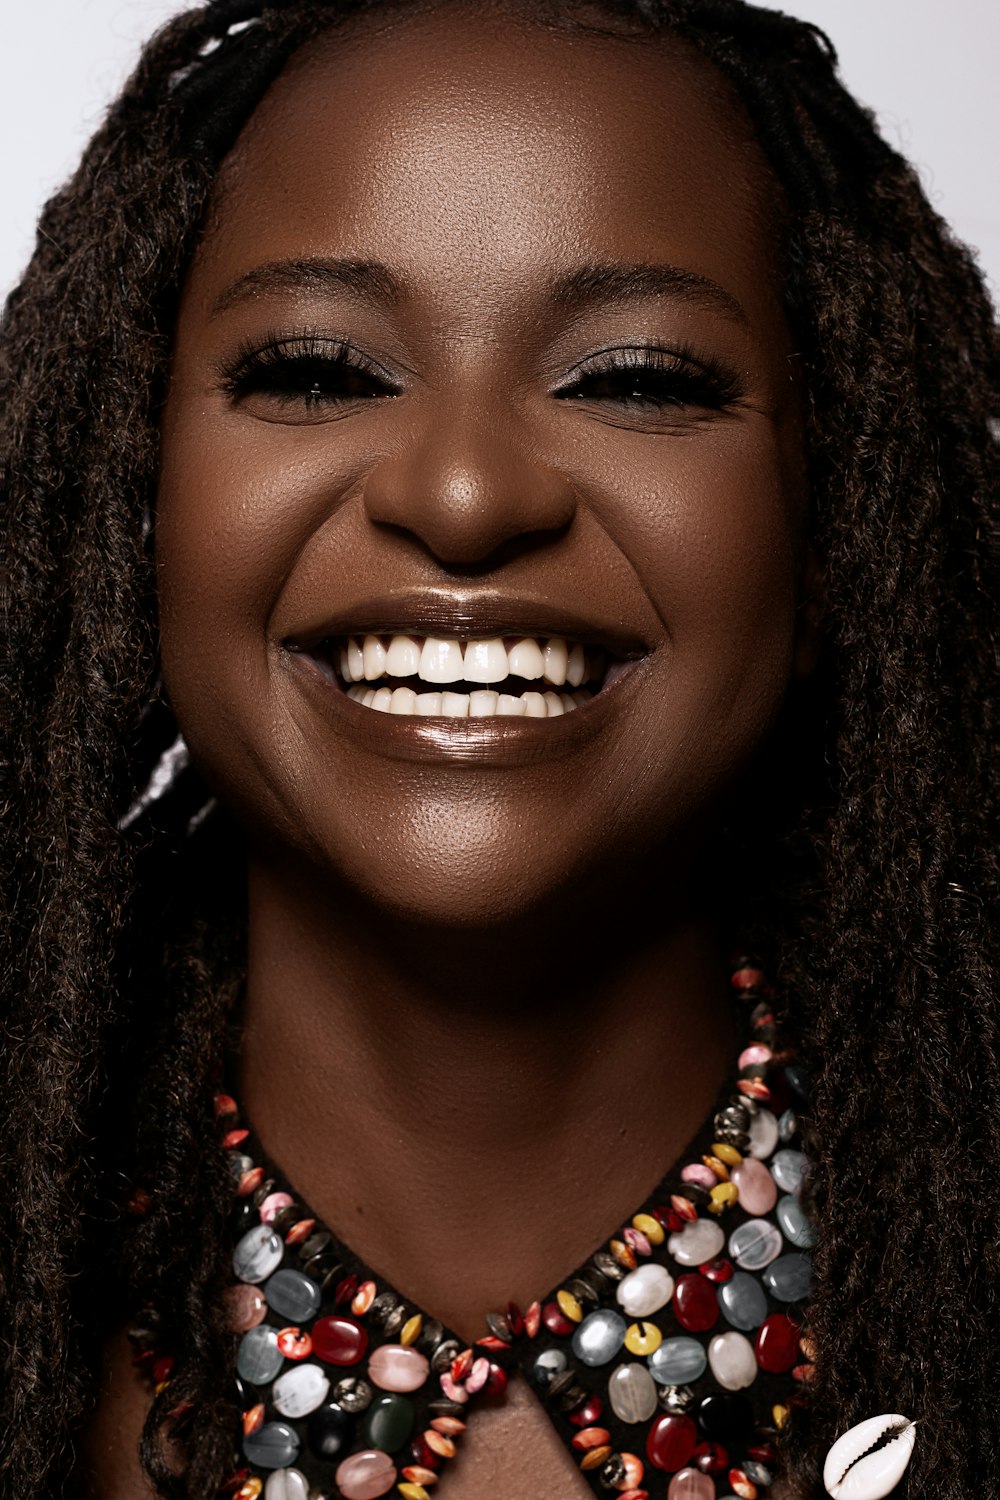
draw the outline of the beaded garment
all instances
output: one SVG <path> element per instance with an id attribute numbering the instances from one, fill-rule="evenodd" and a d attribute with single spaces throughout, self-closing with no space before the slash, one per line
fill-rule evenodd
<path id="1" fill-rule="evenodd" d="M 232 1326 L 238 1337 L 236 1391 L 243 1414 L 238 1465 L 222 1493 L 237 1500 L 376 1500 L 384 1494 L 426 1500 L 446 1477 L 471 1410 L 504 1392 L 510 1374 L 519 1369 L 537 1393 L 594 1493 L 623 1500 L 763 1500 L 776 1470 L 776 1439 L 811 1372 L 803 1330 L 814 1232 L 799 1199 L 807 1161 L 800 1148 L 796 1111 L 806 1100 L 806 1077 L 791 1053 L 779 1049 L 766 979 L 749 960 L 740 959 L 730 980 L 748 1015 L 735 1070 L 701 1129 L 630 1221 L 539 1302 L 489 1315 L 484 1335 L 472 1347 L 373 1273 L 314 1215 L 268 1159 L 228 1094 L 215 1100 L 235 1183 L 233 1267 L 238 1281 L 227 1293 Z"/>

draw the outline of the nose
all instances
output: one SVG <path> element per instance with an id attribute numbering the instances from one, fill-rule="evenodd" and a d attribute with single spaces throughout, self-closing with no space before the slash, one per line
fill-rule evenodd
<path id="1" fill-rule="evenodd" d="M 531 451 L 530 440 L 515 421 L 500 422 L 494 418 L 454 407 L 450 413 L 435 412 L 424 430 L 415 430 L 410 441 L 376 466 L 370 474 L 364 490 L 365 510 L 373 523 L 395 527 L 412 535 L 440 562 L 452 568 L 475 569 L 492 566 L 505 557 L 553 539 L 570 525 L 576 510 L 576 495 L 566 476 Z"/>

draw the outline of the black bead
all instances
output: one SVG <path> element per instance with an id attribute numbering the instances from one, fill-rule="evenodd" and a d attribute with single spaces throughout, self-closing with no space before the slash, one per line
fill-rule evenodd
<path id="1" fill-rule="evenodd" d="M 599 1301 L 599 1294 L 589 1282 L 581 1277 L 570 1279 L 567 1285 L 567 1290 L 581 1302 L 586 1305 L 595 1304 Z M 606 1279 L 601 1277 L 602 1281 Z"/>
<path id="2" fill-rule="evenodd" d="M 309 1416 L 307 1426 L 307 1440 L 310 1448 L 315 1456 L 322 1459 L 335 1459 L 349 1447 L 353 1436 L 354 1423 L 352 1418 L 337 1402 L 328 1402 L 318 1408 Z"/>
<path id="3" fill-rule="evenodd" d="M 722 1392 L 709 1395 L 702 1400 L 695 1415 L 698 1423 L 708 1439 L 719 1442 L 728 1447 L 738 1447 L 748 1441 L 754 1430 L 754 1417 L 752 1405 L 747 1398 L 739 1394 Z"/>
<path id="4" fill-rule="evenodd" d="M 468 1414 L 461 1404 L 442 1397 L 428 1402 L 428 1409 L 438 1416 L 455 1417 L 463 1420 L 467 1419 Z"/>
<path id="5" fill-rule="evenodd" d="M 626 1271 L 618 1263 L 611 1254 L 605 1251 L 599 1251 L 592 1258 L 592 1264 L 598 1271 L 610 1281 L 614 1282 L 621 1281 Z"/>
<path id="6" fill-rule="evenodd" d="M 487 1314 L 486 1322 L 490 1333 L 505 1343 L 510 1344 L 513 1340 L 513 1335 L 509 1321 L 504 1315 L 492 1312 Z"/>
<path id="7" fill-rule="evenodd" d="M 605 1490 L 614 1490 L 619 1488 L 626 1475 L 626 1468 L 624 1460 L 620 1454 L 613 1454 L 599 1470 L 599 1482 Z"/>
<path id="8" fill-rule="evenodd" d="M 556 1400 L 575 1385 L 577 1378 L 576 1372 L 570 1368 L 555 1375 L 548 1383 L 545 1388 L 547 1399 Z"/>
<path id="9" fill-rule="evenodd" d="M 677 1193 L 697 1207 L 705 1207 L 711 1202 L 709 1191 L 699 1184 L 693 1183 L 682 1183 L 676 1188 Z"/>
<path id="10" fill-rule="evenodd" d="M 427 1354 L 432 1354 L 442 1340 L 445 1331 L 439 1320 L 432 1318 L 426 1318 L 416 1341 L 418 1349 Z"/>
<path id="11" fill-rule="evenodd" d="M 457 1340 L 451 1339 L 442 1343 L 435 1352 L 431 1359 L 431 1365 L 433 1370 L 438 1373 L 443 1373 L 450 1369 L 451 1363 L 462 1351 L 462 1346 Z"/>

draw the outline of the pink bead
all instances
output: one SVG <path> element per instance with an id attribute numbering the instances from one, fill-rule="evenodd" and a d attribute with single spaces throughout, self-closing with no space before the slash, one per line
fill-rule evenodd
<path id="1" fill-rule="evenodd" d="M 630 1226 L 624 1229 L 623 1236 L 625 1242 L 638 1256 L 645 1257 L 651 1256 L 652 1250 L 651 1244 L 647 1236 L 642 1232 Z"/>
<path id="2" fill-rule="evenodd" d="M 387 1454 L 379 1450 L 369 1449 L 350 1456 L 340 1464 L 335 1473 L 335 1482 L 344 1500 L 376 1500 L 387 1493 L 396 1482 L 397 1474 L 395 1466 Z"/>
<path id="3" fill-rule="evenodd" d="M 470 1396 L 477 1393 L 485 1386 L 490 1374 L 490 1364 L 486 1358 L 480 1357 L 474 1361 L 470 1372 L 465 1382 L 465 1387 Z"/>
<path id="4" fill-rule="evenodd" d="M 753 1216 L 761 1216 L 770 1212 L 777 1200 L 777 1187 L 770 1172 L 763 1162 L 752 1157 L 745 1157 L 741 1163 L 732 1169 L 731 1180 L 738 1190 L 740 1206 Z"/>
<path id="5" fill-rule="evenodd" d="M 715 1484 L 709 1476 L 695 1468 L 688 1467 L 681 1470 L 672 1477 L 667 1494 L 667 1500 L 715 1500 L 716 1493 Z"/>
<path id="6" fill-rule="evenodd" d="M 771 1048 L 761 1043 L 756 1043 L 748 1046 L 741 1053 L 738 1060 L 738 1069 L 746 1067 L 768 1063 L 773 1055 Z"/>
<path id="7" fill-rule="evenodd" d="M 443 1373 L 440 1378 L 442 1392 L 446 1398 L 460 1404 L 464 1404 L 469 1400 L 469 1395 L 464 1385 L 457 1384 L 449 1373 Z"/>
<path id="8" fill-rule="evenodd" d="M 698 1185 L 710 1190 L 717 1185 L 719 1179 L 708 1167 L 701 1163 L 690 1163 L 682 1169 L 681 1178 L 684 1182 Z"/>
<path id="9" fill-rule="evenodd" d="M 430 1367 L 428 1359 L 415 1348 L 386 1344 L 379 1347 L 370 1355 L 368 1363 L 368 1374 L 374 1384 L 383 1390 L 400 1393 L 409 1393 L 422 1387 L 428 1378 Z"/>
<path id="10" fill-rule="evenodd" d="M 267 1196 L 260 1205 L 259 1211 L 262 1222 L 270 1224 L 282 1209 L 293 1206 L 294 1200 L 289 1194 L 282 1192 L 274 1192 Z"/>
<path id="11" fill-rule="evenodd" d="M 264 1297 L 258 1286 L 240 1283 L 226 1289 L 224 1295 L 229 1315 L 229 1327 L 234 1332 L 243 1333 L 260 1324 L 266 1315 L 267 1305 Z"/>

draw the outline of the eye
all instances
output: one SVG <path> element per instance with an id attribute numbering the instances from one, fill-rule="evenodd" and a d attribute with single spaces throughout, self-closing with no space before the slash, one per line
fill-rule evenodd
<path id="1" fill-rule="evenodd" d="M 306 336 L 271 338 L 260 344 L 241 347 L 234 359 L 220 369 L 220 387 L 232 402 L 247 405 L 255 414 L 284 422 L 319 421 L 363 402 L 395 396 L 401 388 L 385 370 L 349 342 Z"/>
<path id="2" fill-rule="evenodd" d="M 693 407 L 720 409 L 731 403 L 738 394 L 736 380 L 726 372 L 658 347 L 638 346 L 605 351 L 577 367 L 568 381 L 553 393 L 559 399 L 614 406 L 637 415 L 653 415 L 669 407 Z"/>

